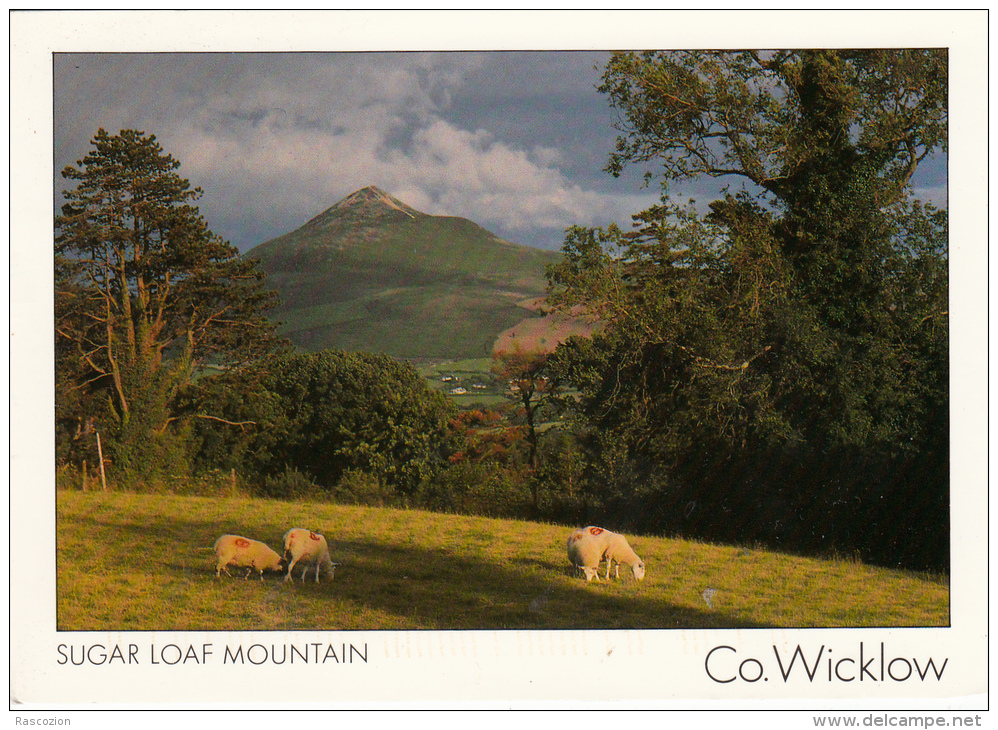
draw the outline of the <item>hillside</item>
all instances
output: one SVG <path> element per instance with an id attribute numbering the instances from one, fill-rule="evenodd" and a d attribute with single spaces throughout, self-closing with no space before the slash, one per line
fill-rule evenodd
<path id="1" fill-rule="evenodd" d="M 588 584 L 568 565 L 565 548 L 568 526 L 382 508 L 240 498 L 62 491 L 57 492 L 57 606 L 59 631 L 175 631 L 556 629 L 948 626 L 950 593 L 944 579 L 926 574 L 872 567 L 847 560 L 819 560 L 754 549 L 648 536 L 629 536 L 629 542 L 648 567 L 640 584 L 622 567 L 620 580 Z M 280 576 L 269 572 L 263 581 L 241 579 L 242 570 L 217 579 L 211 546 L 222 533 L 243 534 L 279 547 L 285 530 L 301 524 L 328 536 L 333 559 L 340 564 L 332 582 L 299 582 L 282 584 Z"/>
<path id="2" fill-rule="evenodd" d="M 509 243 L 465 218 L 423 214 L 377 188 L 369 186 L 350 195 L 295 230 L 252 249 L 246 256 L 258 260 L 271 286 L 279 292 L 284 304 L 271 315 L 284 323 L 282 333 L 305 351 L 332 348 L 381 352 L 397 357 L 431 359 L 473 357 L 488 355 L 498 334 L 537 314 L 518 303 L 543 294 L 545 267 L 559 259 L 559 254 Z"/>

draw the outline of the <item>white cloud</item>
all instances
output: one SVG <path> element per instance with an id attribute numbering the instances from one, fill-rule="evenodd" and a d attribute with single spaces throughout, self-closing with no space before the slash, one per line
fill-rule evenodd
<path id="1" fill-rule="evenodd" d="M 465 216 L 487 227 L 526 233 L 535 228 L 557 229 L 629 215 L 635 208 L 621 209 L 630 202 L 595 192 L 566 177 L 558 165 L 569 153 L 539 139 L 530 147 L 497 138 L 488 130 L 462 128 L 460 120 L 447 118 L 449 100 L 482 61 L 477 54 L 353 55 L 308 55 L 276 57 L 219 57 L 215 63 L 192 65 L 190 57 L 165 57 L 160 60 L 123 57 L 121 68 L 108 67 L 94 88 L 67 91 L 67 103 L 92 93 L 94 120 L 66 119 L 66 129 L 131 126 L 156 133 L 164 148 L 183 163 L 181 173 L 206 190 L 200 206 L 216 232 L 271 229 L 275 236 L 301 224 L 356 189 L 373 183 L 426 213 Z M 64 106 L 67 117 L 82 116 L 84 109 Z M 114 84 L 115 75 L 128 77 Z"/>
<path id="2" fill-rule="evenodd" d="M 421 91 L 412 76 L 395 75 L 381 86 L 392 91 L 374 95 L 368 85 L 359 103 L 337 102 L 336 106 L 295 105 L 303 91 L 288 88 L 283 95 L 274 93 L 274 85 L 263 83 L 253 87 L 262 91 L 251 100 L 250 94 L 233 95 L 231 107 L 218 98 L 200 128 L 185 124 L 175 135 L 189 174 L 212 181 L 214 187 L 227 187 L 230 206 L 243 199 L 247 208 L 270 218 L 293 212 L 303 221 L 358 188 L 375 183 L 426 213 L 463 216 L 514 232 L 534 228 L 558 228 L 614 214 L 618 202 L 584 189 L 565 178 L 556 165 L 562 152 L 543 145 L 524 150 L 495 139 L 485 130 L 466 130 L 440 117 L 434 103 Z M 405 137 L 404 145 L 394 146 L 393 139 Z"/>

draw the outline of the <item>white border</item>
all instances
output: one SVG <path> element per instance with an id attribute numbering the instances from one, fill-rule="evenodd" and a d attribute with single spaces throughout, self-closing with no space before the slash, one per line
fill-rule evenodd
<path id="1" fill-rule="evenodd" d="M 15 12 L 10 15 L 11 407 L 11 672 L 12 709 L 141 706 L 224 702 L 231 708 L 263 700 L 268 706 L 382 706 L 386 701 L 417 707 L 456 703 L 478 707 L 596 706 L 725 708 L 729 707 L 802 708 L 982 708 L 987 702 L 987 534 L 986 407 L 980 391 L 986 386 L 987 206 L 986 120 L 987 12 L 851 11 L 712 12 L 674 11 L 523 11 L 102 12 Z M 52 53 L 100 51 L 198 51 L 579 49 L 725 47 L 779 48 L 815 46 L 944 46 L 950 49 L 951 356 L 953 431 L 951 625 L 950 629 L 513 632 L 404 632 L 316 633 L 316 641 L 368 643 L 370 663 L 290 672 L 279 667 L 231 669 L 214 681 L 208 667 L 69 669 L 55 665 L 54 526 L 52 395 Z M 706 648 L 727 643 L 746 657 L 786 641 L 813 647 L 887 643 L 896 655 L 949 657 L 944 683 L 869 686 L 809 683 L 715 684 L 705 678 L 703 668 Z M 226 645 L 236 634 L 94 634 L 109 643 Z M 301 634 L 267 633 L 265 643 L 302 642 Z"/>

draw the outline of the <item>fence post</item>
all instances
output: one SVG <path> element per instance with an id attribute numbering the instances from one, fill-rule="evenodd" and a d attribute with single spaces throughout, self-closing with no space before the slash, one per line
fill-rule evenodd
<path id="1" fill-rule="evenodd" d="M 100 473 L 103 492 L 107 492 L 107 487 L 105 473 L 104 462 L 99 432 L 96 432 L 96 436 L 100 465 Z"/>

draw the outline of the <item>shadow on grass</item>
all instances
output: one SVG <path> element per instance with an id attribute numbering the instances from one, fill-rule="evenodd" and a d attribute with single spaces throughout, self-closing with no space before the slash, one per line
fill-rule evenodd
<path id="1" fill-rule="evenodd" d="M 333 560 L 339 564 L 333 582 L 324 577 L 317 585 L 311 575 L 304 583 L 297 565 L 293 582 L 279 587 L 280 575 L 265 573 L 268 586 L 319 602 L 328 600 L 395 617 L 391 630 L 622 629 L 760 628 L 773 626 L 716 611 L 705 611 L 675 604 L 651 576 L 640 584 L 628 576 L 607 582 L 587 583 L 566 562 L 553 557 L 560 548 L 552 547 L 552 560 L 526 554 L 500 564 L 481 552 L 481 544 L 469 549 L 454 543 L 436 549 L 371 540 L 329 541 Z M 179 579 L 215 581 L 214 556 L 210 549 L 219 535 L 229 532 L 244 534 L 224 521 L 174 515 L 150 522 L 95 519 L 79 514 L 72 521 L 118 531 L 122 549 L 129 553 L 133 542 L 145 567 L 154 575 L 157 568 Z M 262 540 L 279 552 L 284 528 L 275 524 L 257 524 L 254 533 L 245 536 Z M 323 625 L 308 625 L 308 630 L 335 630 L 345 628 L 338 622 L 340 610 L 319 611 Z M 238 568 L 228 580 L 242 580 Z M 385 631 L 384 625 L 369 628 Z"/>
<path id="2" fill-rule="evenodd" d="M 412 546 L 403 547 L 375 541 L 357 540 L 338 542 L 331 546 L 334 561 L 339 563 L 334 580 L 315 583 L 311 572 L 303 583 L 298 567 L 288 589 L 316 599 L 329 598 L 399 617 L 400 628 L 442 630 L 581 629 L 761 628 L 766 625 L 718 612 L 702 611 L 675 604 L 649 581 L 638 583 L 629 577 L 600 583 L 586 583 L 568 564 L 528 557 L 515 559 L 504 565 L 462 553 L 457 546 L 438 550 Z M 315 626 L 314 629 L 337 628 L 335 615 L 330 615 L 330 626 Z"/>

